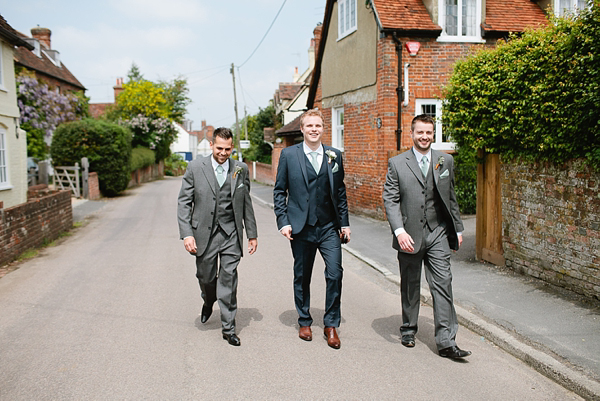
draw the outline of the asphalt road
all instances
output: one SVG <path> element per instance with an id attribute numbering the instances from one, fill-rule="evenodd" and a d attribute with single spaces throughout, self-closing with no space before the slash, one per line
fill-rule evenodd
<path id="1" fill-rule="evenodd" d="M 243 344 L 234 348 L 221 339 L 218 312 L 203 326 L 198 319 L 201 303 L 193 259 L 185 252 L 176 227 L 176 198 L 181 178 L 167 178 L 130 191 L 124 196 L 111 200 L 84 226 L 56 247 L 46 248 L 39 257 L 22 263 L 19 269 L 0 279 L 0 400 L 75 400 L 320 399 L 507 400 L 567 400 L 580 398 L 463 327 L 459 330 L 458 345 L 474 353 L 463 363 L 440 358 L 435 351 L 431 308 L 422 306 L 416 348 L 408 349 L 399 344 L 400 301 L 397 287 L 359 260 L 344 252 L 344 286 L 342 300 L 341 350 L 330 349 L 321 335 L 324 297 L 323 266 L 320 257 L 313 276 L 312 310 L 315 321 L 313 342 L 298 340 L 292 289 L 291 253 L 288 242 L 277 232 L 272 209 L 255 204 L 259 230 L 258 253 L 241 259 L 237 330 Z"/>

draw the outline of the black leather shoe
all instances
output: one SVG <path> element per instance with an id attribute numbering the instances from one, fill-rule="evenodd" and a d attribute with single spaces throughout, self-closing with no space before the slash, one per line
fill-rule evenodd
<path id="1" fill-rule="evenodd" d="M 415 335 L 413 334 L 403 334 L 402 337 L 401 342 L 403 346 L 408 347 L 410 348 L 415 346 Z"/>
<path id="2" fill-rule="evenodd" d="M 210 306 L 205 303 L 202 308 L 201 315 L 201 323 L 206 323 L 206 322 L 210 317 L 212 313 L 213 305 L 211 304 Z"/>
<path id="3" fill-rule="evenodd" d="M 442 357 L 455 359 L 458 358 L 464 358 L 470 355 L 471 355 L 471 351 L 462 350 L 457 346 L 453 346 L 451 347 L 445 348 L 438 351 L 440 356 Z"/>
<path id="4" fill-rule="evenodd" d="M 232 334 L 223 334 L 223 339 L 227 340 L 230 345 L 236 346 L 240 346 L 241 344 L 241 342 L 238 336 L 234 333 Z"/>

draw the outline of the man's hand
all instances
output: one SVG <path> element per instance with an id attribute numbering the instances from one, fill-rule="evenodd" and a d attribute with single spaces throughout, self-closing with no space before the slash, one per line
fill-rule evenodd
<path id="1" fill-rule="evenodd" d="M 289 240 L 293 240 L 292 235 L 292 227 L 290 226 L 284 226 L 279 232 Z"/>
<path id="2" fill-rule="evenodd" d="M 350 241 L 351 235 L 351 231 L 349 227 L 344 227 L 343 229 L 342 227 L 340 234 L 340 238 L 342 239 L 342 243 L 349 243 Z M 345 237 L 345 242 L 344 240 Z"/>
<path id="3" fill-rule="evenodd" d="M 463 237 L 462 234 L 458 234 L 460 235 L 457 235 L 458 239 L 458 246 L 460 249 L 460 245 L 461 246 L 463 241 Z"/>
<path id="4" fill-rule="evenodd" d="M 397 236 L 397 238 L 400 248 L 404 251 L 410 252 L 414 252 L 414 241 L 411 236 L 407 233 L 402 233 Z"/>
<path id="5" fill-rule="evenodd" d="M 184 246 L 186 250 L 187 251 L 192 254 L 196 254 L 197 250 L 196 242 L 194 237 L 193 236 L 189 236 L 184 239 Z"/>
<path id="6" fill-rule="evenodd" d="M 251 256 L 256 250 L 257 248 L 257 238 L 251 238 L 253 239 L 248 239 L 248 251 Z"/>

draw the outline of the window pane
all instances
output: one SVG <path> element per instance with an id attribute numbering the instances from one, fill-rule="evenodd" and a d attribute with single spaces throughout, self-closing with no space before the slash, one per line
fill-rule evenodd
<path id="1" fill-rule="evenodd" d="M 565 11 L 570 9 L 571 0 L 560 0 L 559 3 L 559 16 L 561 16 L 565 15 Z"/>
<path id="2" fill-rule="evenodd" d="M 350 23 L 352 28 L 356 27 L 356 0 L 350 0 L 351 10 L 350 14 L 351 19 L 351 23 Z"/>
<path id="3" fill-rule="evenodd" d="M 5 133 L 4 131 L 0 131 L 0 183 L 7 183 L 6 164 L 6 160 L 5 137 Z"/>
<path id="4" fill-rule="evenodd" d="M 462 36 L 476 36 L 476 0 L 462 0 Z"/>
<path id="5" fill-rule="evenodd" d="M 338 124 L 340 125 L 344 125 L 344 114 L 343 110 L 338 112 Z"/>
<path id="6" fill-rule="evenodd" d="M 587 6 L 587 1 L 585 0 L 577 0 L 577 8 L 580 10 L 582 10 L 586 8 Z"/>
<path id="7" fill-rule="evenodd" d="M 348 6 L 348 3 L 346 3 L 345 11 L 346 11 L 345 15 L 346 23 L 346 30 L 347 32 L 350 28 L 350 10 Z"/>
<path id="8" fill-rule="evenodd" d="M 344 2 L 339 2 L 339 23 L 340 25 L 339 30 L 340 34 L 343 34 L 345 32 L 344 17 Z"/>
<path id="9" fill-rule="evenodd" d="M 449 35 L 454 36 L 458 35 L 458 0 L 446 0 L 446 33 Z"/>
<path id="10" fill-rule="evenodd" d="M 339 140 L 339 148 L 343 149 L 344 147 L 344 130 L 343 127 L 340 131 Z"/>

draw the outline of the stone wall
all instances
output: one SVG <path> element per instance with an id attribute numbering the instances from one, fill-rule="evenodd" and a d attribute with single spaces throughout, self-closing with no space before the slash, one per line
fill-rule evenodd
<path id="1" fill-rule="evenodd" d="M 27 202 L 6 209 L 0 208 L 0 267 L 13 260 L 26 250 L 42 245 L 46 241 L 51 241 L 57 238 L 61 233 L 70 229 L 73 223 L 71 199 L 70 191 L 52 191 L 44 190 L 31 194 Z"/>
<path id="2" fill-rule="evenodd" d="M 503 248 L 507 266 L 515 270 L 571 290 L 589 297 L 600 299 L 600 174 L 583 165 L 580 161 L 575 161 L 562 165 L 554 165 L 549 163 L 529 164 L 502 164 L 502 192 Z"/>

